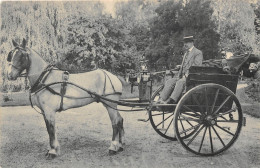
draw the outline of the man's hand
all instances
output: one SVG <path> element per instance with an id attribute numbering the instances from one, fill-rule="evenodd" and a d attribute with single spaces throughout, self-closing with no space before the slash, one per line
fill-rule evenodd
<path id="1" fill-rule="evenodd" d="M 176 65 L 175 69 L 178 70 L 181 68 L 181 65 Z"/>

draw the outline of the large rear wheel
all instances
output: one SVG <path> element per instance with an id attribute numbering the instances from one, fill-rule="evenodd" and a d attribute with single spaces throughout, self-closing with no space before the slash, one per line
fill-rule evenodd
<path id="1" fill-rule="evenodd" d="M 227 88 L 221 85 L 215 84 L 204 84 L 195 87 L 188 91 L 181 99 L 177 105 L 175 112 L 174 119 L 175 133 L 178 140 L 182 145 L 187 150 L 198 155 L 207 156 L 212 156 L 220 153 L 226 150 L 231 147 L 238 137 L 242 127 L 243 116 L 240 104 L 238 100 L 233 92 Z M 185 136 L 190 133 L 191 131 L 193 135 L 189 137 Z"/>

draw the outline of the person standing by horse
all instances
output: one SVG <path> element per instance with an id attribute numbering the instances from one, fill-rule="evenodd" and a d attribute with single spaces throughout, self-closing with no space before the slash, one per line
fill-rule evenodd
<path id="1" fill-rule="evenodd" d="M 202 51 L 201 51 L 194 46 L 194 40 L 193 36 L 188 36 L 183 38 L 185 54 L 184 54 L 182 63 L 179 70 L 178 74 L 178 78 L 172 78 L 166 81 L 159 100 L 158 103 L 163 104 L 172 104 L 177 103 L 177 102 L 181 95 L 185 87 L 186 81 L 187 75 L 188 77 L 190 67 L 193 66 L 201 66 L 202 64 L 203 56 Z"/>

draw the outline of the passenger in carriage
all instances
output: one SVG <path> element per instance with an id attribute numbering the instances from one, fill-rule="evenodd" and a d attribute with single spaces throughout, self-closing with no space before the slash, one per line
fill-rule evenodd
<path id="1" fill-rule="evenodd" d="M 188 77 L 189 70 L 191 66 L 201 66 L 202 64 L 203 56 L 202 51 L 201 51 L 194 46 L 194 40 L 193 36 L 188 36 L 183 38 L 184 47 L 185 53 L 183 57 L 182 63 L 179 67 L 178 77 L 176 78 L 172 78 L 166 81 L 158 102 L 156 103 L 161 104 L 172 104 L 177 103 L 177 102 L 181 95 L 185 87 L 186 81 L 187 75 Z"/>

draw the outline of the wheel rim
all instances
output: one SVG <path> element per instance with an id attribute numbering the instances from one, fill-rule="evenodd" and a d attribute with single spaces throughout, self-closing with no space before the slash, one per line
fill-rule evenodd
<path id="1" fill-rule="evenodd" d="M 154 108 L 154 109 L 148 111 L 151 124 L 154 129 L 158 134 L 167 139 L 175 141 L 177 140 L 175 136 L 173 125 L 174 117 L 174 110 L 168 111 L 164 109 L 161 110 L 157 109 Z M 162 86 L 158 88 L 152 96 L 151 100 L 157 101 L 163 88 L 163 86 Z"/>
<path id="2" fill-rule="evenodd" d="M 235 141 L 238 137 L 241 130 L 242 124 L 242 112 L 241 107 L 238 100 L 233 92 L 223 86 L 216 84 L 204 84 L 196 87 L 192 89 L 184 95 L 178 104 L 175 110 L 175 118 L 174 123 L 176 135 L 177 138 L 184 148 L 196 154 L 206 156 L 212 156 L 220 153 L 228 149 Z M 184 134 L 193 131 L 192 136 L 187 138 Z"/>

